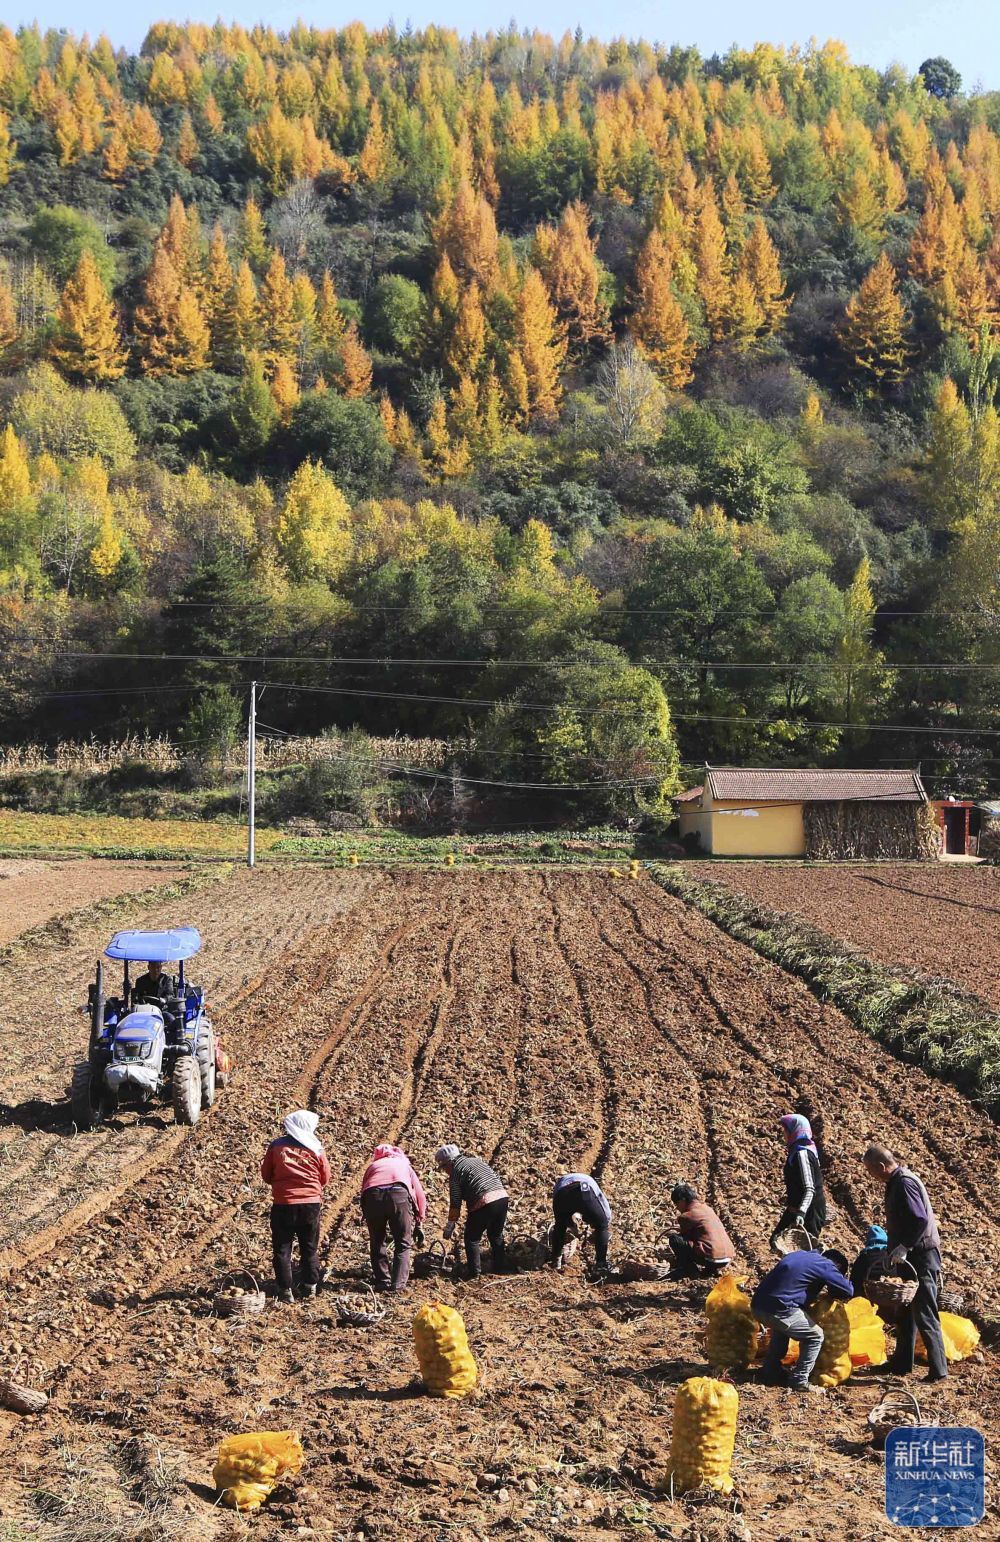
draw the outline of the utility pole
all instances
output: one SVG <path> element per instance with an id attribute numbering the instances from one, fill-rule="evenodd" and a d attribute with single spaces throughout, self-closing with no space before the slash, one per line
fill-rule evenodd
<path id="1" fill-rule="evenodd" d="M 256 681 L 252 681 L 250 689 L 247 748 L 248 833 L 247 864 L 248 868 L 253 869 L 255 865 L 255 784 L 256 762 Z"/>

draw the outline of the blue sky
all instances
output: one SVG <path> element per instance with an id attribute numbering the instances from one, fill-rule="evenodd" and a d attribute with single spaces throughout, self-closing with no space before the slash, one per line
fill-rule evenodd
<path id="1" fill-rule="evenodd" d="M 586 33 L 606 38 L 618 34 L 667 42 L 694 43 L 706 53 L 725 50 L 733 41 L 745 46 L 759 40 L 786 43 L 833 36 L 844 40 L 855 60 L 880 68 L 895 61 L 914 71 L 926 56 L 944 54 L 960 69 L 966 87 L 1000 88 L 1000 7 L 995 0 L 838 0 L 837 4 L 805 6 L 798 0 L 719 0 L 703 6 L 668 7 L 648 0 L 622 0 L 613 6 L 594 0 L 537 0 L 520 10 L 503 0 L 387 0 L 383 5 L 364 0 L 350 5 L 303 3 L 269 7 L 242 0 L 228 8 L 223 0 L 210 0 L 201 6 L 188 0 L 102 0 L 98 5 L 58 0 L 21 10 L 22 0 L 14 0 L 6 17 L 97 34 L 104 29 L 114 43 L 135 49 L 152 19 L 192 17 L 209 22 L 220 13 L 248 24 L 261 19 L 282 30 L 299 18 L 333 27 L 356 18 L 376 27 L 392 16 L 400 27 L 409 19 L 418 26 L 433 22 L 467 33 L 503 27 L 512 15 L 518 23 L 558 35 L 580 24 Z"/>

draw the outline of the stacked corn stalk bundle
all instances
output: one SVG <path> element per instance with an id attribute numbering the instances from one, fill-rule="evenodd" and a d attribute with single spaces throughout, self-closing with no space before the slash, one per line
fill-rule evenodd
<path id="1" fill-rule="evenodd" d="M 823 860 L 839 859 L 866 860 L 933 860 L 939 854 L 940 838 L 933 816 L 927 805 L 906 803 L 895 804 L 860 801 L 805 803 L 803 807 L 807 858 Z"/>

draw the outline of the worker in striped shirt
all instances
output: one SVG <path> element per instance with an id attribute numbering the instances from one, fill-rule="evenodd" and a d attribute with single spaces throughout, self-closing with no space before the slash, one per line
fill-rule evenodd
<path id="1" fill-rule="evenodd" d="M 435 1155 L 436 1165 L 450 1176 L 450 1199 L 448 1220 L 443 1232 L 444 1239 L 451 1240 L 458 1222 L 463 1204 L 467 1207 L 464 1234 L 468 1279 L 475 1279 L 481 1276 L 481 1246 L 484 1235 L 488 1238 L 493 1272 L 504 1272 L 506 1257 L 504 1231 L 509 1203 L 507 1192 L 495 1171 L 482 1159 L 462 1154 L 458 1145 L 447 1143 L 439 1148 Z"/>

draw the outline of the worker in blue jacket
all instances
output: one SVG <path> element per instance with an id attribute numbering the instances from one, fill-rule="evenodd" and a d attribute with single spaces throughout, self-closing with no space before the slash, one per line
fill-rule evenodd
<path id="1" fill-rule="evenodd" d="M 771 1331 L 770 1343 L 761 1368 L 762 1379 L 772 1385 L 786 1385 L 799 1392 L 819 1392 L 825 1389 L 810 1384 L 810 1376 L 823 1346 L 824 1332 L 809 1313 L 823 1289 L 835 1299 L 849 1300 L 855 1293 L 847 1277 L 848 1261 L 844 1253 L 831 1249 L 824 1252 L 803 1250 L 790 1252 L 759 1282 L 750 1306 L 754 1316 Z M 781 1366 L 791 1338 L 799 1343 L 799 1355 L 786 1380 Z"/>

